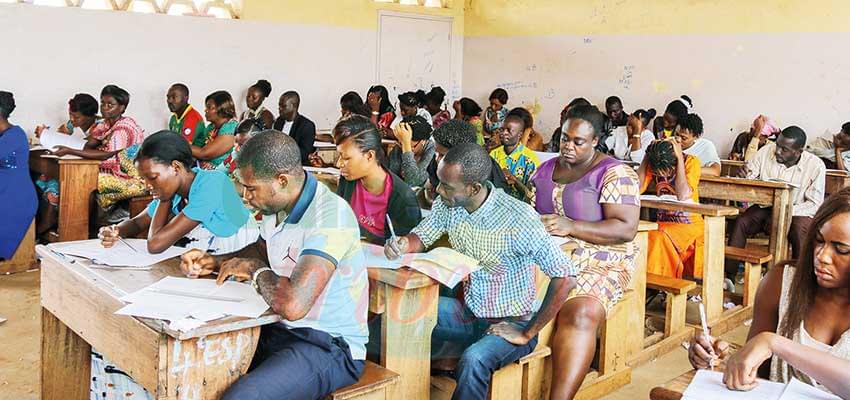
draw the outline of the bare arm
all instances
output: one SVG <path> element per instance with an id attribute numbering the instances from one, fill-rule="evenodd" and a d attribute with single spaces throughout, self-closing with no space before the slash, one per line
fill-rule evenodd
<path id="1" fill-rule="evenodd" d="M 690 199 L 691 197 L 692 190 L 687 180 L 687 176 L 685 166 L 684 157 L 679 157 L 677 163 L 676 172 L 675 187 L 678 200 L 682 201 Z"/>
<path id="2" fill-rule="evenodd" d="M 172 218 L 171 215 L 171 201 L 163 201 L 161 200 L 157 207 L 154 216 L 151 220 L 148 236 L 147 245 L 149 252 L 155 254 L 163 252 L 191 231 L 200 224 L 198 221 L 191 220 L 182 213 Z"/>
<path id="3" fill-rule="evenodd" d="M 809 376 L 827 388 L 832 392 L 844 399 L 850 398 L 850 360 L 839 358 L 800 343 L 795 342 L 777 334 L 769 334 L 770 348 L 773 353 L 798 370 Z"/>
<path id="4" fill-rule="evenodd" d="M 547 323 L 556 317 L 562 306 L 565 302 L 570 291 L 575 285 L 575 280 L 571 278 L 567 277 L 565 278 L 553 278 L 550 280 L 546 294 L 538 312 L 526 328 L 524 334 L 529 340 L 539 333 Z"/>
<path id="5" fill-rule="evenodd" d="M 704 176 L 720 176 L 721 172 L 721 164 L 717 163 L 713 163 L 706 167 L 702 167 L 701 170 L 701 174 Z"/>
<path id="6" fill-rule="evenodd" d="M 335 269 L 334 264 L 322 257 L 313 255 L 302 255 L 289 278 L 268 272 L 262 273 L 256 278 L 260 293 L 273 310 L 287 320 L 296 321 L 305 317 L 312 308 L 320 294 L 324 291 Z"/>
<path id="7" fill-rule="evenodd" d="M 232 149 L 236 138 L 232 135 L 219 135 L 211 142 L 202 147 L 192 145 L 192 156 L 201 160 L 210 160 L 219 157 Z"/>
<path id="8" fill-rule="evenodd" d="M 640 208 L 632 205 L 612 204 L 602 204 L 604 219 L 598 222 L 574 221 L 570 236 L 592 243 L 603 245 L 610 245 L 626 243 L 633 240 L 636 235 L 640 216 Z"/>
<path id="9" fill-rule="evenodd" d="M 836 169 L 844 171 L 846 170 L 844 160 L 842 156 L 842 151 L 843 153 L 844 149 L 837 147 L 835 147 L 835 157 Z"/>

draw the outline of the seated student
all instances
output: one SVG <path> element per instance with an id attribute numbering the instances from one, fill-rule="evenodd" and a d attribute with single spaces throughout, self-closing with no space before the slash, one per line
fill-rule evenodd
<path id="1" fill-rule="evenodd" d="M 189 90 L 187 86 L 181 83 L 175 83 L 169 89 L 167 93 L 167 105 L 172 114 L 169 121 L 169 130 L 180 134 L 189 144 L 193 143 L 195 136 L 200 132 L 205 132 L 205 124 L 203 118 L 200 114 L 189 102 Z"/>
<path id="2" fill-rule="evenodd" d="M 850 380 L 847 373 L 850 369 L 850 319 L 847 312 L 847 305 L 850 300 L 850 261 L 847 256 L 850 245 L 850 189 L 845 188 L 827 199 L 814 216 L 811 229 L 806 235 L 804 248 L 796 262 L 779 263 L 768 271 L 758 288 L 747 344 L 727 359 L 723 381 L 732 390 L 751 390 L 756 384 L 755 378 L 765 378 L 775 382 L 788 383 L 792 378 L 846 398 L 850 397 Z M 689 348 L 689 360 L 694 368 L 707 369 L 710 363 L 717 365 L 716 358 L 727 356 L 729 344 L 719 338 L 707 337 L 698 331 Z"/>
<path id="3" fill-rule="evenodd" d="M 764 146 L 769 141 L 775 141 L 780 129 L 774 124 L 772 120 L 760 114 L 754 121 L 749 131 L 740 133 L 736 138 L 729 156 L 730 160 L 748 161 L 752 159 L 760 148 Z"/>
<path id="4" fill-rule="evenodd" d="M 404 118 L 418 115 L 427 121 L 428 126 L 432 126 L 432 115 L 423 107 L 427 101 L 425 91 L 419 90 L 416 92 L 406 92 L 398 96 L 400 113 L 398 114 L 390 125 L 390 128 L 394 131 Z M 390 136 L 390 138 L 394 138 L 394 136 Z"/>
<path id="5" fill-rule="evenodd" d="M 657 210 L 657 218 L 658 230 L 650 231 L 648 237 L 647 272 L 677 278 L 685 276 L 702 277 L 703 257 L 703 240 L 704 222 L 700 214 L 677 211 Z M 641 193 L 652 192 L 659 196 L 666 195 L 673 195 L 680 201 L 688 201 L 699 202 L 698 188 L 701 172 L 699 161 L 696 157 L 684 154 L 679 143 L 673 138 L 653 142 L 648 148 L 638 173 L 641 184 Z"/>
<path id="6" fill-rule="evenodd" d="M 639 185 L 638 177 L 633 169 L 613 158 L 595 150 L 596 142 L 602 129 L 603 115 L 593 105 L 574 108 L 573 117 L 566 121 L 559 157 L 548 160 L 541 165 L 531 181 L 536 193 L 533 202 L 549 235 L 569 236 L 580 245 L 569 257 L 574 265 L 584 265 L 576 278 L 577 286 L 571 289 L 566 301 L 559 312 L 552 346 L 553 354 L 552 398 L 561 399 L 572 398 L 580 387 L 595 353 L 597 328 L 620 299 L 631 281 L 638 249 L 634 241 L 640 216 Z"/>
<path id="7" fill-rule="evenodd" d="M 630 161 L 641 163 L 644 157 L 646 149 L 652 142 L 655 139 L 653 134 L 647 127 L 652 120 L 656 115 L 655 109 L 644 110 L 640 109 L 628 116 L 626 125 L 615 128 L 609 138 L 609 148 L 617 159 Z"/>
<path id="8" fill-rule="evenodd" d="M 684 153 L 695 157 L 701 162 L 701 176 L 719 176 L 721 171 L 721 162 L 713 142 L 702 137 L 703 131 L 703 126 L 701 118 L 696 114 L 689 114 L 680 120 L 676 129 L 676 137 L 679 141 Z"/>
<path id="9" fill-rule="evenodd" d="M 68 101 L 69 109 L 68 107 L 69 118 L 67 122 L 57 127 L 56 131 L 63 134 L 72 135 L 75 128 L 79 128 L 83 133 L 84 137 L 90 135 L 92 129 L 100 119 L 97 115 L 98 111 L 98 101 L 91 95 L 84 93 L 78 93 Z M 44 125 L 40 125 L 35 128 L 35 135 L 39 138 L 42 131 L 48 127 Z"/>
<path id="10" fill-rule="evenodd" d="M 433 201 L 437 196 L 436 189 L 440 182 L 437 173 L 437 166 L 439 162 L 451 148 L 464 143 L 476 143 L 476 135 L 475 128 L 467 122 L 453 119 L 447 122 L 433 132 L 433 137 L 435 145 L 435 158 L 430 164 L 428 168 L 429 177 L 425 187 L 425 200 L 429 203 Z M 493 184 L 495 188 L 509 192 L 511 188 L 508 184 L 504 174 L 496 160 L 490 158 L 491 164 L 491 174 L 489 180 Z"/>
<path id="11" fill-rule="evenodd" d="M 0 260 L 10 260 L 13 256 L 24 238 L 32 222 L 38 207 L 38 200 L 29 173 L 29 145 L 26 134 L 19 126 L 13 125 L 8 120 L 16 106 L 13 94 L 6 91 L 0 91 L 0 193 L 3 193 L 3 206 L 0 210 Z"/>
<path id="12" fill-rule="evenodd" d="M 476 129 L 476 142 L 483 147 L 485 144 L 485 140 L 483 134 L 483 123 L 480 117 L 482 110 L 476 102 L 470 98 L 464 97 L 459 100 L 454 102 L 453 107 L 455 111 L 455 119 L 459 119 L 470 123 Z"/>
<path id="13" fill-rule="evenodd" d="M 432 125 L 435 130 L 443 124 L 451 119 L 451 115 L 448 110 L 443 108 L 443 104 L 445 100 L 446 92 L 439 86 L 434 86 L 426 95 L 426 100 L 425 107 L 432 116 Z"/>
<path id="14" fill-rule="evenodd" d="M 574 107 L 583 105 L 586 106 L 591 106 L 590 102 L 583 98 L 574 98 L 561 112 L 559 125 L 555 129 L 551 137 L 546 150 L 549 152 L 556 153 L 560 151 L 560 147 L 562 131 L 562 127 L 566 121 L 568 112 Z"/>
<path id="15" fill-rule="evenodd" d="M 653 130 L 657 139 L 663 139 L 671 137 L 675 135 L 676 128 L 681 120 L 685 118 L 691 111 L 693 106 L 689 96 L 683 95 L 668 104 L 662 118 L 656 118 L 653 125 Z"/>
<path id="16" fill-rule="evenodd" d="M 369 88 L 367 95 L 366 104 L 370 110 L 371 114 L 371 122 L 377 126 L 381 130 L 382 136 L 389 137 L 391 133 L 390 125 L 396 116 L 395 110 L 390 101 L 387 89 L 381 85 L 377 85 Z"/>
<path id="17" fill-rule="evenodd" d="M 846 170 L 850 172 L 850 121 L 843 124 L 840 132 L 830 137 L 820 137 L 815 139 L 811 144 L 806 147 L 806 150 L 822 159 L 828 169 Z"/>
<path id="18" fill-rule="evenodd" d="M 263 129 L 271 129 L 275 119 L 273 114 L 263 106 L 264 101 L 272 93 L 272 87 L 269 81 L 260 79 L 249 88 L 246 97 L 246 104 L 249 109 L 242 113 L 239 119 L 240 123 L 246 120 L 250 119 L 255 121 L 255 125 Z"/>
<path id="19" fill-rule="evenodd" d="M 238 154 L 241 149 L 241 146 L 255 134 L 263 130 L 260 125 L 263 123 L 255 119 L 246 119 L 237 126 L 235 133 L 235 142 L 233 148 L 227 158 L 215 169 L 225 173 L 231 180 L 236 181 L 235 172 L 237 165 Z"/>
<path id="20" fill-rule="evenodd" d="M 235 118 L 236 114 L 234 103 L 230 94 L 225 91 L 216 91 L 207 96 L 205 100 L 205 117 L 209 123 L 203 133 L 197 134 L 191 147 L 193 157 L 197 159 L 200 167 L 209 170 L 217 168 L 227 157 L 231 152 L 235 143 L 234 135 L 238 123 Z"/>
<path id="21" fill-rule="evenodd" d="M 766 144 L 745 167 L 739 170 L 739 177 L 764 181 L 775 180 L 791 183 L 797 187 L 793 192 L 792 218 L 787 238 L 792 251 L 792 258 L 796 259 L 799 255 L 814 214 L 823 202 L 825 187 L 825 165 L 816 155 L 803 150 L 806 143 L 806 134 L 800 127 L 792 126 L 782 130 L 775 143 Z M 730 232 L 728 246 L 745 248 L 747 239 L 760 232 L 770 232 L 772 208 L 753 205 L 737 217 Z M 733 278 L 738 269 L 738 261 L 727 260 L 726 265 L 727 276 Z"/>
<path id="22" fill-rule="evenodd" d="M 368 336 L 367 315 L 369 297 L 368 278 L 360 245 L 357 220 L 350 207 L 302 168 L 299 148 L 292 138 L 279 132 L 264 131 L 256 135 L 243 146 L 238 162 L 239 182 L 246 188 L 243 192 L 244 200 L 264 215 L 260 233 L 244 251 L 232 256 L 244 257 L 253 252 L 252 258 L 214 257 L 199 250 L 191 250 L 182 256 L 181 268 L 188 276 L 204 276 L 219 270 L 218 283 L 232 277 L 252 284 L 282 321 L 262 327 L 256 351 L 248 372 L 228 388 L 221 398 L 227 400 L 267 399 L 294 400 L 319 400 L 340 388 L 356 383 L 363 374 Z"/>
<path id="23" fill-rule="evenodd" d="M 333 130 L 339 156 L 337 165 L 340 170 L 340 176 L 337 193 L 351 205 L 360 227 L 361 236 L 371 243 L 382 244 L 392 235 L 386 220 L 388 215 L 397 235 L 406 235 L 421 219 L 421 211 L 413 191 L 400 177 L 384 168 L 384 154 L 378 129 L 368 119 L 357 116 L 352 117 L 338 123 Z"/>
<path id="24" fill-rule="evenodd" d="M 501 88 L 496 88 L 490 95 L 488 99 L 490 104 L 486 109 L 484 115 L 484 126 L 485 140 L 496 134 L 498 129 L 502 128 L 505 118 L 509 110 L 506 106 L 508 99 L 508 95 L 507 91 Z"/>
<path id="25" fill-rule="evenodd" d="M 207 171 L 196 167 L 189 144 L 178 134 L 170 131 L 160 131 L 146 138 L 136 156 L 135 163 L 141 175 L 154 198 L 145 211 L 121 224 L 100 228 L 99 237 L 104 247 L 113 247 L 120 237 L 134 237 L 147 230 L 147 244 L 149 253 L 158 253 L 164 251 L 185 237 L 189 239 L 188 247 L 204 249 L 222 254 L 236 251 L 244 247 L 240 244 L 258 233 L 246 226 L 249 214 L 230 179 L 220 171 Z"/>
<path id="26" fill-rule="evenodd" d="M 558 312 L 565 300 L 577 269 L 548 235 L 533 208 L 511 197 L 488 182 L 491 164 L 484 149 L 473 143 L 464 143 L 452 148 L 439 164 L 438 173 L 441 183 L 431 214 L 410 233 L 386 244 L 385 253 L 390 260 L 407 253 L 422 252 L 444 235 L 448 236 L 455 250 L 481 261 L 482 269 L 472 273 L 465 282 L 463 300 L 452 297 L 439 297 L 437 323 L 432 334 L 433 348 L 437 353 L 431 358 L 460 357 L 455 373 L 458 383 L 452 399 L 487 399 L 490 379 L 494 371 L 530 353 L 537 344 L 537 334 Z M 535 313 L 534 301 L 536 297 L 536 265 L 551 279 L 544 302 Z"/>
<path id="27" fill-rule="evenodd" d="M 402 178 L 409 186 L 422 187 L 428 178 L 428 167 L 434 159 L 435 151 L 435 143 L 430 140 L 432 129 L 425 119 L 417 115 L 406 117 L 395 129 L 395 137 L 399 140 L 399 145 L 393 147 L 388 156 L 388 169 Z"/>
<path id="28" fill-rule="evenodd" d="M 519 142 L 525 128 L 525 122 L 520 113 L 516 113 L 514 108 L 507 116 L 503 127 L 500 131 L 500 140 L 502 145 L 491 151 L 490 155 L 499 165 L 505 176 L 506 180 L 511 187 L 509 194 L 517 199 L 525 200 L 527 195 L 527 185 L 540 163 L 539 159 L 535 152 Z"/>
<path id="29" fill-rule="evenodd" d="M 524 107 L 516 107 L 509 112 L 509 115 L 513 114 L 523 119 L 525 127 L 519 142 L 531 150 L 536 152 L 544 150 L 543 137 L 533 127 L 534 122 L 532 114 Z"/>
<path id="30" fill-rule="evenodd" d="M 144 137 L 144 132 L 134 119 L 123 115 L 129 103 L 130 94 L 116 85 L 107 85 L 102 89 L 100 106 L 103 119 L 92 128 L 84 149 L 76 150 L 59 145 L 52 153 L 58 156 L 73 155 L 89 159 L 101 160 L 97 186 L 97 202 L 101 209 L 109 210 L 116 202 L 145 194 L 146 190 L 133 164 L 133 160 Z M 125 214 L 117 211 L 109 219 L 123 219 Z M 54 219 L 50 225 L 51 226 L 56 223 Z"/>
<path id="31" fill-rule="evenodd" d="M 368 108 L 358 93 L 353 91 L 349 91 L 342 96 L 340 100 L 340 105 L 341 113 L 340 120 L 345 119 L 352 115 L 360 115 L 369 118 L 371 114 Z"/>
<path id="32" fill-rule="evenodd" d="M 606 115 L 609 119 L 613 128 L 622 127 L 627 125 L 629 113 L 625 112 L 620 98 L 616 96 L 611 96 L 606 99 L 605 103 Z"/>
<path id="33" fill-rule="evenodd" d="M 296 141 L 301 152 L 302 165 L 309 165 L 309 155 L 316 151 L 314 145 L 316 134 L 316 128 L 313 121 L 299 113 L 300 101 L 300 97 L 298 93 L 294 91 L 287 91 L 281 95 L 279 102 L 279 117 L 274 123 L 274 129 L 290 136 Z"/>

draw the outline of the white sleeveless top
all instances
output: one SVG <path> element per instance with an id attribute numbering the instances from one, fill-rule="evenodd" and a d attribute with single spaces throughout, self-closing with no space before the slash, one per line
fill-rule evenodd
<path id="1" fill-rule="evenodd" d="M 800 328 L 794 335 L 793 341 L 809 346 L 817 350 L 822 351 L 835 357 L 850 360 L 850 330 L 845 331 L 833 346 L 818 341 L 811 337 L 805 329 L 802 321 Z M 780 358 L 775 355 L 771 357 L 771 364 L 770 381 L 788 383 L 792 377 L 821 390 L 831 393 L 827 388 L 820 384 L 810 377 L 801 372 L 796 370 Z M 784 316 L 788 309 L 789 301 L 789 293 L 791 284 L 795 270 L 793 266 L 786 266 L 783 272 L 783 277 L 779 308 L 779 324 L 783 320 Z"/>

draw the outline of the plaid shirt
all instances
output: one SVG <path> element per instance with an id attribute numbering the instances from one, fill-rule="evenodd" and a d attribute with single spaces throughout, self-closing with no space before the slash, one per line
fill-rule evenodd
<path id="1" fill-rule="evenodd" d="M 496 189 L 488 182 L 489 195 L 479 209 L 470 214 L 462 207 L 449 208 L 438 198 L 434 203 L 430 215 L 419 224 L 411 233 L 419 237 L 425 247 L 429 247 L 444 234 L 448 234 L 452 248 L 480 261 L 482 268 L 469 276 L 465 292 L 465 303 L 477 318 L 500 318 L 526 315 L 534 311 L 534 301 L 536 297 L 535 270 L 537 265 L 549 277 L 560 277 L 575 276 L 578 272 L 565 253 L 551 240 L 538 215 L 531 206 L 513 198 L 500 189 Z"/>

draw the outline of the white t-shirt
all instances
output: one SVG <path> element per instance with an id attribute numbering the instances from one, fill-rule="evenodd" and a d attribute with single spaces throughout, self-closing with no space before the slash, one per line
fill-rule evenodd
<path id="1" fill-rule="evenodd" d="M 704 138 L 697 138 L 694 144 L 690 148 L 683 150 L 683 153 L 697 157 L 701 163 L 701 167 L 707 167 L 713 164 L 720 164 L 720 159 L 716 150 L 714 143 Z"/>
<path id="2" fill-rule="evenodd" d="M 289 135 L 294 121 L 286 121 L 283 126 L 281 131 L 286 134 Z"/>
<path id="3" fill-rule="evenodd" d="M 613 130 L 611 135 L 607 138 L 606 143 L 609 149 L 613 150 L 615 158 L 622 160 L 630 160 L 638 163 L 642 162 L 646 149 L 652 142 L 656 138 L 650 130 L 646 129 L 641 133 L 640 140 L 640 149 L 633 151 L 630 150 L 629 140 L 627 130 L 624 125 Z"/>

